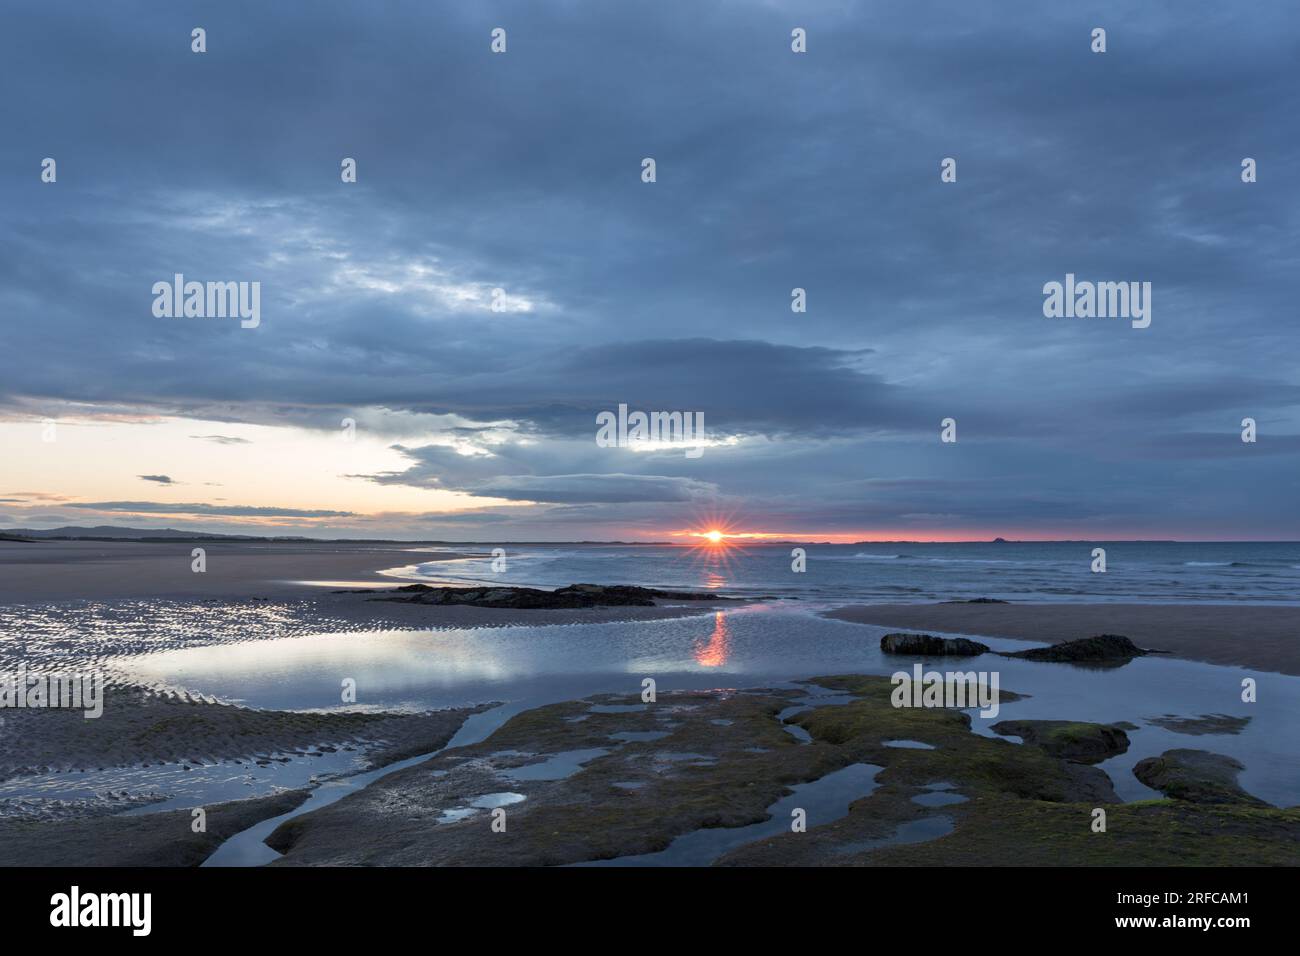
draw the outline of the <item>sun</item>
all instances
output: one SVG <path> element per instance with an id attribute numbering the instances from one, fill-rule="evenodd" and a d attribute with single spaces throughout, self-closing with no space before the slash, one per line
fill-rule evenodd
<path id="1" fill-rule="evenodd" d="M 723 541 L 724 533 L 719 530 L 715 529 L 707 532 L 703 535 L 711 544 L 719 544 Z"/>

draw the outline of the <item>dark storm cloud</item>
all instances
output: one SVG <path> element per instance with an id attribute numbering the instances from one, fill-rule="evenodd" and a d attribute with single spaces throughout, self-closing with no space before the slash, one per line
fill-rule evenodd
<path id="1" fill-rule="evenodd" d="M 704 483 L 677 477 L 605 474 L 593 475 L 512 476 L 489 480 L 472 487 L 472 493 L 479 496 L 525 501 L 564 503 L 582 502 L 607 503 L 636 502 L 685 502 L 716 494 L 716 489 Z"/>
<path id="2" fill-rule="evenodd" d="M 8 16 L 0 45 L 7 95 L 1 105 L 0 404 L 56 399 L 334 429 L 350 409 L 373 407 L 461 416 L 449 437 L 491 450 L 482 461 L 419 448 L 408 471 L 371 479 L 600 509 L 639 495 L 650 521 L 704 492 L 824 527 L 942 514 L 960 521 L 1187 520 L 1200 508 L 1246 533 L 1275 530 L 1299 460 L 1293 311 L 1297 243 L 1296 11 L 1289 6 L 1093 4 L 1085 10 L 1032 3 L 608 3 L 431 5 L 412 1 L 376 5 L 45 4 Z M 691 464 L 669 455 L 598 454 L 591 442 L 594 414 L 623 402 L 634 408 L 703 411 L 710 434 L 745 439 Z M 152 317 L 150 287 L 178 271 L 194 279 L 262 281 L 262 325 Z M 1153 325 L 1043 318 L 1041 287 L 1065 276 L 1153 282 Z M 503 420 L 538 444 L 511 449 L 477 428 Z M 1243 416 L 1267 424 L 1256 447 L 1235 438 Z M 939 419 L 958 419 L 959 445 L 938 445 Z M 488 53 L 488 30 L 508 28 L 509 53 Z M 789 29 L 807 27 L 810 53 L 790 54 Z M 1109 53 L 1089 53 L 1089 30 L 1107 27 Z M 516 311 L 489 311 L 494 287 L 514 296 Z M 339 183 L 341 157 L 358 159 L 359 183 Z M 59 160 L 58 184 L 38 182 L 42 157 Z M 192 26 L 208 29 L 208 54 L 188 51 Z M 1241 157 L 1259 160 L 1259 183 L 1240 182 Z M 658 183 L 638 181 L 643 156 L 658 160 Z M 939 183 L 939 161 L 957 158 L 958 182 Z M 789 311 L 793 287 L 807 289 L 808 312 Z M 581 512 L 542 511 L 533 517 L 563 523 Z M 945 498 L 933 480 L 966 481 Z"/>

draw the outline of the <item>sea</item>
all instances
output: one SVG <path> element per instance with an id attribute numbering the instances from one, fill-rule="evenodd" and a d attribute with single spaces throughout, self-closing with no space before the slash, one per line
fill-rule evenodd
<path id="1" fill-rule="evenodd" d="M 574 583 L 625 584 L 671 589 L 708 589 L 747 597 L 836 602 L 923 603 L 984 597 L 1014 601 L 1067 602 L 1300 604 L 1300 542 L 1059 542 L 776 544 L 727 540 L 723 544 L 698 546 L 625 544 L 449 546 L 446 551 L 473 555 L 461 559 L 417 561 L 387 573 L 412 581 L 457 585 L 490 584 L 552 588 Z M 1104 572 L 1097 553 L 1104 550 Z"/>

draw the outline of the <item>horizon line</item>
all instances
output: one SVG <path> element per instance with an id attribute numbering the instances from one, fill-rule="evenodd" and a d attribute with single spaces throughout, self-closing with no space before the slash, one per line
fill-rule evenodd
<path id="1" fill-rule="evenodd" d="M 104 531 L 127 532 L 131 534 L 53 534 L 62 528 L 41 529 L 29 528 L 0 529 L 0 540 L 36 542 L 43 540 L 133 540 L 153 538 L 163 540 L 212 539 L 325 543 L 449 544 L 456 545 L 630 545 L 634 546 L 697 547 L 694 543 L 668 540 L 585 539 L 486 539 L 351 537 L 317 537 L 297 534 L 265 535 L 225 532 L 188 531 L 174 528 L 144 529 L 116 526 L 100 526 Z M 1167 538 L 1034 538 L 904 539 L 860 539 L 852 541 L 839 541 L 791 536 L 767 539 L 747 539 L 734 547 L 812 544 L 838 546 L 907 544 L 1042 544 L 1065 543 L 1158 544 L 1300 544 L 1300 539 L 1220 538 L 1201 539 Z"/>

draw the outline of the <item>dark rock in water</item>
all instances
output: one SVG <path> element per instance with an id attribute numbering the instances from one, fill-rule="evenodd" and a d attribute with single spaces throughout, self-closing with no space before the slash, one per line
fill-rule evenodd
<path id="1" fill-rule="evenodd" d="M 1005 720 L 992 725 L 990 729 L 1003 736 L 1012 735 L 1021 737 L 1026 744 L 1039 747 L 1052 756 L 1077 763 L 1093 764 L 1127 751 L 1130 741 L 1123 728 L 1115 725 L 1059 720 Z"/>
<path id="2" fill-rule="evenodd" d="M 880 644 L 881 649 L 884 653 L 905 655 L 928 656 L 974 656 L 990 651 L 987 645 L 964 638 L 946 638 L 925 634 L 893 633 L 882 636 Z"/>
<path id="3" fill-rule="evenodd" d="M 1104 634 L 1061 643 L 1047 647 L 1015 652 L 999 652 L 1001 656 L 1037 661 L 1064 662 L 1121 662 L 1153 652 L 1139 647 L 1125 636 Z"/>
<path id="4" fill-rule="evenodd" d="M 575 584 L 552 591 L 522 587 L 437 587 L 421 584 L 401 586 L 371 600 L 434 605 L 464 605 L 480 607 L 518 609 L 562 609 L 616 606 L 655 606 L 657 599 L 714 602 L 739 600 L 710 593 L 678 592 L 632 586 L 607 586 L 588 584 Z"/>
<path id="5" fill-rule="evenodd" d="M 1176 749 L 1164 752 L 1160 757 L 1145 758 L 1134 766 L 1133 773 L 1142 782 L 1170 798 L 1203 804 L 1232 804 L 1261 807 L 1270 805 L 1244 791 L 1237 782 L 1237 776 L 1245 766 L 1229 756 L 1194 749 Z"/>
<path id="6" fill-rule="evenodd" d="M 1007 604 L 1012 603 L 1006 600 L 983 597 L 960 600 L 953 600 L 938 602 L 942 604 Z"/>
<path id="7" fill-rule="evenodd" d="M 1148 723 L 1176 733 L 1191 735 L 1233 735 L 1241 733 L 1250 722 L 1252 717 L 1239 717 L 1223 714 L 1209 714 L 1196 717 L 1183 717 L 1168 714 L 1161 717 L 1146 718 Z"/>

